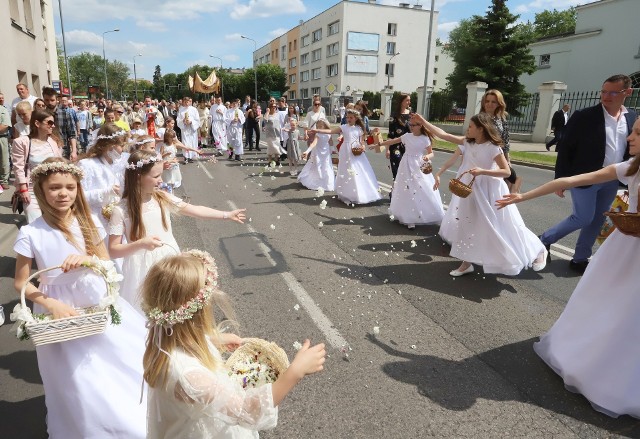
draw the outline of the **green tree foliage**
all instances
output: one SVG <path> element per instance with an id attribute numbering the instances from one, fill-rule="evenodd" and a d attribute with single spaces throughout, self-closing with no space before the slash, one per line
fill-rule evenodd
<path id="1" fill-rule="evenodd" d="M 533 25 L 533 35 L 535 39 L 541 39 L 575 32 L 577 15 L 575 7 L 572 7 L 563 11 L 558 11 L 554 8 L 551 12 L 547 10 L 540 13 L 536 13 Z"/>
<path id="2" fill-rule="evenodd" d="M 162 80 L 163 80 L 161 72 L 161 68 L 160 65 L 156 65 L 154 70 L 153 79 L 153 95 L 156 97 L 161 96 L 163 91 L 163 84 Z"/>
<path id="3" fill-rule="evenodd" d="M 104 93 L 104 61 L 101 56 L 87 52 L 82 53 L 68 57 L 72 89 L 74 94 L 87 94 L 89 86 L 99 86 Z M 112 61 L 107 61 L 107 68 L 109 85 L 109 89 L 115 94 L 122 88 L 130 73 L 129 66 L 119 61 L 116 60 Z M 63 54 L 59 43 L 57 43 L 59 66 L 59 75 L 64 84 L 68 84 L 67 80 Z"/>
<path id="4" fill-rule="evenodd" d="M 459 27 L 450 33 L 450 43 L 446 52 L 450 53 L 455 63 L 454 71 L 447 77 L 448 88 L 455 100 L 464 101 L 467 83 L 477 81 L 486 82 L 490 87 L 500 90 L 508 100 L 512 109 L 516 108 L 526 96 L 523 85 L 519 81 L 519 77 L 524 73 L 532 74 L 535 70 L 535 61 L 528 47 L 533 40 L 530 33 L 522 31 L 520 24 L 515 24 L 519 16 L 511 14 L 506 4 L 506 0 L 492 0 L 492 4 L 489 8 L 485 16 L 474 16 L 470 19 L 462 21 Z"/>

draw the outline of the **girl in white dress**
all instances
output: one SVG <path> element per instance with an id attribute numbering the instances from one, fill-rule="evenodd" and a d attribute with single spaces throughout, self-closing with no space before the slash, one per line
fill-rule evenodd
<path id="1" fill-rule="evenodd" d="M 163 164 L 152 151 L 135 151 L 129 159 L 125 174 L 125 184 L 122 201 L 113 210 L 108 230 L 109 236 L 109 252 L 112 258 L 123 258 L 122 273 L 124 277 L 119 294 L 141 313 L 139 291 L 141 285 L 149 269 L 154 263 L 168 255 L 177 254 L 179 247 L 172 233 L 170 213 L 175 213 L 203 219 L 230 219 L 243 224 L 245 217 L 244 208 L 228 212 L 219 211 L 208 207 L 191 205 L 174 196 L 157 189 L 162 182 Z"/>
<path id="2" fill-rule="evenodd" d="M 280 147 L 280 133 L 281 127 L 280 118 L 277 109 L 275 99 L 270 99 L 267 110 L 263 116 L 263 128 L 264 138 L 267 148 L 267 161 L 274 161 L 279 165 L 281 152 Z"/>
<path id="3" fill-rule="evenodd" d="M 640 418 L 640 375 L 640 351 L 634 347 L 640 338 L 640 326 L 637 321 L 640 310 L 640 296 L 638 290 L 640 275 L 636 263 L 640 250 L 640 235 L 625 235 L 616 229 L 605 241 L 592 258 L 585 272 L 571 296 L 562 314 L 549 331 L 534 346 L 536 353 L 557 373 L 562 377 L 568 390 L 583 394 L 591 403 L 595 409 L 612 417 L 617 417 L 625 414 Z M 630 154 L 636 157 L 625 162 L 611 165 L 594 172 L 554 180 L 526 193 L 506 195 L 496 203 L 500 208 L 511 204 L 579 186 L 597 184 L 618 180 L 629 186 L 629 212 L 637 212 L 640 183 L 640 120 L 636 120 L 628 139 Z"/>
<path id="4" fill-rule="evenodd" d="M 308 160 L 298 177 L 298 181 L 303 185 L 309 189 L 316 190 L 320 188 L 326 191 L 333 191 L 335 188 L 335 174 L 331 159 L 331 153 L 332 139 L 330 134 L 317 134 L 307 149 L 302 155 L 303 160 Z M 329 129 L 330 125 L 326 119 L 320 119 L 316 124 L 318 129 Z"/>
<path id="5" fill-rule="evenodd" d="M 401 144 L 404 151 L 397 169 L 389 212 L 401 223 L 412 229 L 421 224 L 440 224 L 444 215 L 444 211 L 439 191 L 433 189 L 435 182 L 432 173 L 426 174 L 422 172 L 421 167 L 432 160 L 434 156 L 431 145 L 434 136 L 420 123 L 408 122 L 411 132 L 378 144 L 384 146 Z"/>
<path id="6" fill-rule="evenodd" d="M 281 373 L 275 382 L 252 388 L 243 389 L 242 384 L 230 377 L 220 352 L 234 350 L 242 344 L 242 339 L 234 334 L 222 333 L 216 328 L 214 317 L 214 305 L 222 310 L 228 320 L 234 317 L 227 296 L 217 289 L 217 269 L 211 255 L 198 251 L 191 251 L 177 256 L 165 258 L 151 268 L 143 286 L 144 307 L 149 321 L 149 332 L 144 361 L 144 377 L 149 387 L 148 420 L 148 439 L 204 438 L 229 439 L 258 438 L 258 431 L 273 428 L 277 425 L 278 406 L 289 392 L 307 375 L 322 371 L 325 358 L 324 344 L 312 346 L 307 339 L 287 370 Z"/>
<path id="7" fill-rule="evenodd" d="M 201 156 L 201 151 L 186 146 L 177 139 L 177 136 L 174 130 L 166 130 L 163 137 L 163 142 L 160 146 L 160 154 L 162 158 L 168 165 L 163 172 L 163 181 L 173 188 L 177 188 L 181 186 L 182 175 L 179 167 L 178 160 L 176 156 L 178 147 L 184 151 L 190 151 Z"/>
<path id="8" fill-rule="evenodd" d="M 117 325 L 109 324 L 104 333 L 73 340 L 38 346 L 36 350 L 38 365 L 44 387 L 47 410 L 47 429 L 50 439 L 63 439 L 146 438 L 145 403 L 140 404 L 140 384 L 142 377 L 142 360 L 144 349 L 144 320 L 122 299 L 116 305 L 122 321 Z M 75 308 L 96 305 L 106 293 L 105 279 L 89 270 L 78 269 L 83 263 L 96 262 L 95 257 L 106 262 L 109 257 L 103 243 L 105 232 L 96 216 L 91 214 L 81 186 L 82 169 L 61 158 L 50 158 L 32 170 L 35 195 L 42 211 L 42 216 L 20 229 L 14 247 L 16 254 L 15 288 L 20 290 L 29 276 L 34 258 L 39 269 L 62 265 L 62 270 L 50 271 L 41 275 L 39 288 L 29 283 L 26 296 L 34 305 L 34 313 L 49 313 L 56 319 L 77 315 Z"/>
<path id="9" fill-rule="evenodd" d="M 287 133 L 285 142 L 285 146 L 289 168 L 290 175 L 295 176 L 297 175 L 297 169 L 298 165 L 301 160 L 301 155 L 298 142 L 297 127 L 297 119 L 290 117 L 283 131 Z"/>
<path id="10" fill-rule="evenodd" d="M 314 129 L 309 131 L 313 133 L 336 134 L 342 133 L 344 141 L 339 153 L 338 171 L 335 184 L 337 194 L 339 199 L 348 205 L 355 204 L 366 204 L 377 201 L 381 198 L 377 179 L 364 151 L 364 138 L 365 127 L 357 110 L 347 110 L 347 124 L 331 129 Z M 363 151 L 360 155 L 354 155 L 352 151 L 353 147 L 360 147 Z"/>
<path id="11" fill-rule="evenodd" d="M 526 227 L 517 209 L 513 205 L 507 209 L 499 210 L 493 205 L 495 200 L 509 192 L 503 179 L 510 174 L 509 167 L 500 147 L 501 139 L 490 116 L 485 113 L 481 113 L 471 118 L 466 137 L 451 135 L 427 122 L 421 115 L 413 114 L 410 123 L 420 123 L 441 139 L 457 144 L 458 148 L 434 176 L 435 182 L 434 189 L 439 188 L 440 176 L 462 156 L 462 163 L 458 169 L 456 177 L 468 185 L 472 178 L 462 174 L 467 172 L 476 178 L 471 193 L 466 199 L 453 195 L 447 211 L 442 221 L 439 233 L 442 238 L 451 245 L 451 256 L 463 260 L 459 268 L 450 272 L 450 276 L 461 276 L 475 271 L 472 263 L 482 265 L 485 273 L 500 273 L 506 275 L 517 275 L 525 268 L 532 266 L 534 271 L 540 271 L 545 267 L 547 250 L 537 236 Z"/>
<path id="12" fill-rule="evenodd" d="M 107 227 L 109 214 L 102 209 L 119 201 L 124 180 L 124 170 L 128 154 L 123 152 L 128 133 L 112 123 L 106 123 L 99 130 L 96 142 L 78 163 L 84 172 L 82 184 L 85 195 L 93 214 L 99 218 L 103 228 Z"/>

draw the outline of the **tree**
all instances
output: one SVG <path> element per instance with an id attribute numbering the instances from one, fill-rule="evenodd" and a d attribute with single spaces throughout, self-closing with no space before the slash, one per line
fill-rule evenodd
<path id="1" fill-rule="evenodd" d="M 575 32 L 577 15 L 575 7 L 572 7 L 563 11 L 558 11 L 554 9 L 551 11 L 546 10 L 540 13 L 536 13 L 533 25 L 534 29 L 534 38 L 539 39 Z"/>
<path id="2" fill-rule="evenodd" d="M 449 90 L 455 99 L 462 101 L 466 95 L 466 86 L 468 82 L 481 81 L 486 82 L 490 88 L 495 88 L 501 91 L 509 101 L 511 109 L 516 109 L 526 96 L 524 87 L 519 80 L 520 75 L 527 73 L 532 74 L 535 70 L 535 61 L 528 47 L 533 40 L 531 34 L 522 31 L 521 26 L 515 24 L 519 16 L 511 14 L 506 4 L 506 0 L 493 0 L 485 16 L 474 16 L 468 20 L 464 20 L 450 35 L 450 45 L 446 50 L 451 54 L 455 64 L 454 70 L 447 78 Z"/>
<path id="3" fill-rule="evenodd" d="M 93 85 L 100 86 L 104 83 L 104 62 L 101 56 L 87 52 L 83 52 L 69 57 L 69 66 L 72 88 L 75 94 L 81 95 L 86 93 L 89 86 Z"/>
<path id="4" fill-rule="evenodd" d="M 153 79 L 153 92 L 154 98 L 159 98 L 157 97 L 162 96 L 163 88 L 161 69 L 160 65 L 156 65 L 154 70 Z"/>
<path id="5" fill-rule="evenodd" d="M 267 101 L 269 98 L 269 91 L 276 91 L 284 95 L 289 88 L 286 84 L 287 80 L 286 73 L 283 68 L 272 64 L 260 64 L 256 70 L 257 77 L 258 97 L 258 101 Z M 244 95 L 254 96 L 254 70 L 251 68 L 245 70 L 240 81 L 239 93 L 231 96 L 240 98 Z M 226 86 L 225 93 L 226 95 Z"/>

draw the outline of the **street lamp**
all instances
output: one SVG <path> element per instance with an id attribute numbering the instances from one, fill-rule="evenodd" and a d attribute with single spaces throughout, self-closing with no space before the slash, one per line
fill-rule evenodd
<path id="1" fill-rule="evenodd" d="M 221 86 L 221 96 L 223 102 L 224 100 L 224 84 L 222 80 L 222 78 L 220 78 Z M 222 64 L 222 60 L 221 58 L 210 54 L 209 57 L 216 59 L 220 61 L 220 69 L 221 71 L 223 67 Z"/>
<path id="2" fill-rule="evenodd" d="M 137 78 L 136 67 L 135 58 L 138 57 L 142 56 L 142 54 L 138 54 L 133 56 L 134 75 L 135 93 L 135 100 L 138 101 L 138 99 Z"/>
<path id="3" fill-rule="evenodd" d="M 391 60 L 395 57 L 400 54 L 399 52 L 392 55 L 388 62 L 387 73 L 388 80 L 387 83 L 387 89 L 391 88 L 390 87 L 390 82 L 391 64 Z"/>
<path id="4" fill-rule="evenodd" d="M 102 34 L 103 50 L 104 70 L 105 70 L 104 75 L 105 73 L 105 88 L 106 98 L 109 99 L 108 83 L 107 72 L 107 64 L 105 52 L 105 35 L 106 33 L 115 32 L 119 32 L 120 28 L 115 28 L 115 29 L 103 32 Z"/>
<path id="5" fill-rule="evenodd" d="M 257 66 L 254 60 L 254 88 L 255 98 L 256 102 L 258 102 L 257 89 Z M 257 50 L 257 44 L 256 40 L 253 39 L 243 35 L 241 35 L 241 38 L 253 41 L 254 45 L 254 55 Z"/>
<path id="6" fill-rule="evenodd" d="M 65 37 L 63 16 L 61 0 L 58 0 L 60 19 L 62 36 L 63 44 L 64 59 L 67 77 L 69 92 L 71 98 L 73 94 L 71 82 L 68 59 L 67 55 Z"/>

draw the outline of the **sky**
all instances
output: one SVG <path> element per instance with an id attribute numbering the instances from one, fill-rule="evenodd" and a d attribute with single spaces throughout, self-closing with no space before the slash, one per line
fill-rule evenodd
<path id="1" fill-rule="evenodd" d="M 206 64 L 228 68 L 251 67 L 254 43 L 239 36 L 244 35 L 254 39 L 260 47 L 298 24 L 299 20 L 307 20 L 336 4 L 339 0 L 61 0 L 67 52 L 69 56 L 85 51 L 102 55 L 103 33 L 118 28 L 119 32 L 104 33 L 105 52 L 108 59 L 117 59 L 129 65 L 133 76 L 134 56 L 138 78 L 151 80 L 155 66 L 160 64 L 162 73 L 181 73 L 194 64 Z M 438 13 L 438 37 L 444 41 L 460 20 L 475 15 L 485 15 L 491 0 L 435 0 Z M 519 14 L 522 21 L 533 21 L 535 13 L 550 9 L 564 10 L 571 6 L 588 3 L 592 0 L 508 0 L 507 5 L 513 14 Z M 58 2 L 53 2 L 57 37 L 62 42 Z M 377 0 L 382 4 L 397 5 L 402 1 L 413 5 L 417 0 Z M 431 0 L 419 0 L 425 10 L 430 8 Z"/>

